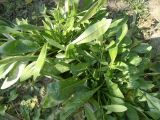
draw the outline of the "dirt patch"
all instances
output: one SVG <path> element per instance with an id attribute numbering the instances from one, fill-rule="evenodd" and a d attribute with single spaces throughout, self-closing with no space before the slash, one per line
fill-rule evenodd
<path id="1" fill-rule="evenodd" d="M 158 21 L 160 21 L 160 0 L 149 0 L 149 8 L 151 16 L 153 17 Z"/>
<path id="2" fill-rule="evenodd" d="M 108 6 L 110 10 L 114 11 L 118 11 L 129 10 L 129 8 L 130 8 L 128 3 L 126 1 L 122 0 L 108 0 Z"/>

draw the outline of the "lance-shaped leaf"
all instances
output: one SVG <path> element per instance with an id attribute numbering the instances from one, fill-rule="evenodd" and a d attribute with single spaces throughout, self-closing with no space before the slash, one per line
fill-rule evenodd
<path id="1" fill-rule="evenodd" d="M 20 32 L 13 28 L 6 26 L 1 25 L 0 29 L 0 33 L 11 33 L 16 34 L 20 33 Z"/>
<path id="2" fill-rule="evenodd" d="M 13 69 L 7 78 L 6 78 L 1 87 L 1 89 L 5 89 L 11 86 L 16 83 L 19 79 L 25 67 L 25 63 L 17 63 L 14 67 Z"/>
<path id="3" fill-rule="evenodd" d="M 24 81 L 28 79 L 32 76 L 33 76 L 34 70 L 35 70 L 35 66 L 36 62 L 35 61 L 26 66 L 20 78 L 20 81 Z"/>
<path id="4" fill-rule="evenodd" d="M 97 12 L 100 8 L 105 2 L 107 0 L 99 0 L 95 2 L 89 9 L 78 23 L 81 23 L 89 19 L 97 13 Z"/>
<path id="5" fill-rule="evenodd" d="M 85 115 L 87 118 L 87 120 L 97 120 L 96 116 L 95 116 L 93 108 L 89 105 L 85 105 L 84 110 L 85 108 Z"/>
<path id="6" fill-rule="evenodd" d="M 112 96 L 122 98 L 124 98 L 124 96 L 120 89 L 119 88 L 117 84 L 111 81 L 110 76 L 107 76 L 107 73 L 105 76 L 108 88 L 109 88 L 109 92 Z"/>
<path id="7" fill-rule="evenodd" d="M 47 44 L 44 44 L 44 45 L 37 60 L 35 66 L 34 73 L 33 78 L 34 76 L 34 81 L 40 74 L 40 72 L 43 67 L 43 66 L 45 62 L 47 51 Z"/>
<path id="8" fill-rule="evenodd" d="M 123 40 L 126 35 L 128 31 L 128 27 L 126 23 L 122 25 L 121 29 L 117 34 L 117 36 L 118 44 Z"/>
<path id="9" fill-rule="evenodd" d="M 29 40 L 11 40 L 13 41 L 9 41 L 0 46 L 0 54 L 5 55 L 17 55 L 26 53 L 35 51 L 39 49 L 39 45 L 35 42 L 33 42 Z"/>
<path id="10" fill-rule="evenodd" d="M 111 19 L 105 19 L 105 18 L 101 20 L 87 28 L 76 40 L 72 41 L 72 44 L 79 44 L 91 42 L 93 40 L 97 39 L 105 33 L 108 29 L 111 23 Z"/>
<path id="11" fill-rule="evenodd" d="M 110 41 L 113 42 L 113 46 L 109 49 L 109 53 L 111 60 L 110 64 L 113 64 L 117 56 L 118 52 L 118 47 L 114 41 Z"/>
<path id="12" fill-rule="evenodd" d="M 42 33 L 45 34 L 43 36 L 48 43 L 53 46 L 62 50 L 66 50 L 65 49 L 62 45 L 57 42 L 52 38 L 50 37 L 51 36 L 46 33 Z"/>
<path id="13" fill-rule="evenodd" d="M 127 110 L 127 109 L 128 108 L 123 105 L 118 105 L 115 104 L 111 105 L 106 105 L 104 108 L 111 112 L 123 112 Z"/>
<path id="14" fill-rule="evenodd" d="M 0 67 L 0 79 L 5 78 L 6 75 L 11 71 L 15 64 L 15 62 L 11 64 L 2 64 Z"/>
<path id="15" fill-rule="evenodd" d="M 48 85 L 47 92 L 47 93 L 43 101 L 43 107 L 45 108 L 49 108 L 54 106 L 60 103 L 64 100 L 71 96 L 75 91 L 77 87 L 82 86 L 84 83 L 84 81 L 80 80 L 82 81 L 76 81 L 78 80 L 69 79 L 71 80 L 67 80 L 57 81 L 53 83 Z"/>
<path id="16" fill-rule="evenodd" d="M 73 98 L 68 101 L 62 109 L 61 113 L 60 114 L 60 119 L 62 120 L 66 120 L 71 114 L 75 112 L 87 102 L 94 94 L 99 88 L 97 88 L 92 90 L 86 91 L 87 90 L 83 91 L 83 90 L 75 95 L 74 94 Z"/>
<path id="17" fill-rule="evenodd" d="M 4 64 L 11 63 L 19 61 L 24 61 L 22 62 L 27 61 L 33 61 L 37 59 L 37 56 L 15 56 L 11 57 L 8 57 L 1 60 L 0 59 L 0 64 Z"/>
<path id="18" fill-rule="evenodd" d="M 153 110 L 158 111 L 160 112 L 160 99 L 159 99 L 155 97 L 150 95 L 151 94 L 146 94 L 146 97 L 148 105 L 151 111 L 155 111 Z"/>

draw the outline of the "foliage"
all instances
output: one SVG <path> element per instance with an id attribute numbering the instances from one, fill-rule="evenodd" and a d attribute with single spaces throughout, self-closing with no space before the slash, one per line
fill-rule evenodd
<path id="1" fill-rule="evenodd" d="M 93 1 L 93 5 L 85 4 L 88 9 L 84 10 L 79 9 L 79 5 L 77 0 L 67 0 L 63 1 L 61 0 L 57 3 L 57 7 L 43 14 L 44 20 L 42 21 L 43 25 L 39 26 L 31 25 L 25 20 L 21 21 L 17 19 L 17 23 L 15 24 L 0 21 L 0 52 L 1 56 L 0 65 L 0 76 L 2 84 L 0 94 L 0 103 L 1 101 L 0 112 L 1 116 L 12 116 L 12 119 L 38 120 L 42 119 L 49 120 L 63 120 L 78 119 L 78 118 L 90 120 L 125 120 L 123 119 L 132 120 L 158 120 L 160 117 L 160 104 L 157 81 L 146 75 L 148 75 L 147 71 L 152 73 L 153 70 L 150 70 L 150 56 L 151 46 L 147 44 L 132 38 L 132 34 L 127 24 L 127 18 L 116 19 L 114 20 L 108 19 L 106 10 L 103 7 L 105 0 L 101 0 Z"/>

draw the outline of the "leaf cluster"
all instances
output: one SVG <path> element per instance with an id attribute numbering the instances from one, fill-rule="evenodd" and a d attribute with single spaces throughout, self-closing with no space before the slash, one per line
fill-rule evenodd
<path id="1" fill-rule="evenodd" d="M 157 82 L 147 76 L 147 73 L 154 70 L 150 70 L 150 52 L 152 48 L 148 43 L 143 43 L 140 41 L 132 38 L 132 34 L 127 24 L 127 18 L 116 19 L 114 20 L 108 18 L 106 10 L 103 7 L 106 1 L 104 0 L 97 0 L 90 4 L 86 2 L 86 10 L 80 9 L 77 0 L 60 0 L 57 4 L 57 8 L 43 13 L 44 19 L 41 25 L 32 25 L 27 22 L 27 20 L 17 20 L 17 24 L 13 24 L 2 21 L 0 21 L 0 53 L 1 57 L 0 64 L 1 92 L 0 103 L 1 101 L 0 114 L 5 117 L 8 113 L 12 114 L 16 114 L 15 119 L 21 118 L 27 120 L 39 120 L 43 119 L 48 120 L 65 120 L 76 119 L 99 120 L 152 120 L 156 120 L 160 119 L 160 102 Z"/>

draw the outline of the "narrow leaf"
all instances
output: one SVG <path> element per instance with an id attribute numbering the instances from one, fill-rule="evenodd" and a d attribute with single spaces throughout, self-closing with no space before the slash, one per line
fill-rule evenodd
<path id="1" fill-rule="evenodd" d="M 35 80 L 40 74 L 40 72 L 43 67 L 43 66 L 45 62 L 47 51 L 47 44 L 44 44 L 44 45 L 37 60 L 35 66 L 34 77 L 33 75 L 34 79 Z"/>
<path id="2" fill-rule="evenodd" d="M 119 46 L 115 45 L 113 46 L 109 49 L 109 53 L 111 60 L 110 64 L 114 64 L 114 62 L 117 56 L 118 52 L 118 47 Z"/>
<path id="3" fill-rule="evenodd" d="M 62 50 L 66 50 L 65 49 L 62 45 L 50 38 L 49 37 L 43 36 L 49 44 L 53 46 Z"/>
<path id="4" fill-rule="evenodd" d="M 5 78 L 7 74 L 11 71 L 15 64 L 15 62 L 11 64 L 2 64 L 0 67 L 0 79 Z"/>
<path id="5" fill-rule="evenodd" d="M 19 79 L 25 67 L 25 64 L 23 63 L 17 63 L 14 68 L 9 75 L 5 80 L 3 83 L 1 87 L 1 89 L 5 89 L 11 86 L 16 83 Z"/>
<path id="6" fill-rule="evenodd" d="M 71 96 L 75 91 L 75 89 L 85 83 L 83 82 L 85 81 L 78 81 L 70 79 L 71 80 L 65 80 L 59 81 L 49 84 L 47 89 L 47 93 L 44 100 L 43 101 L 43 107 L 46 108 L 52 107 L 60 103 L 64 100 Z"/>
<path id="7" fill-rule="evenodd" d="M 11 40 L 13 41 L 9 41 L 0 46 L 0 54 L 5 55 L 17 55 L 31 52 L 35 51 L 39 49 L 39 45 L 37 43 L 27 40 Z"/>
<path id="8" fill-rule="evenodd" d="M 139 116 L 137 112 L 134 108 L 130 107 L 128 107 L 128 109 L 126 113 L 128 119 L 131 120 L 139 120 Z"/>
<path id="9" fill-rule="evenodd" d="M 121 29 L 119 33 L 118 31 L 117 38 L 119 44 L 122 40 L 123 40 L 126 35 L 128 31 L 128 27 L 126 23 L 124 24 L 123 24 Z"/>
<path id="10" fill-rule="evenodd" d="M 92 108 L 90 107 L 92 106 L 87 105 L 84 107 L 85 111 L 85 115 L 87 119 L 88 120 L 97 120 L 97 119 Z"/>
<path id="11" fill-rule="evenodd" d="M 106 105 L 104 108 L 111 112 L 123 112 L 127 110 L 127 109 L 128 108 L 123 105 L 118 105 L 115 104 L 111 105 Z"/>
<path id="12" fill-rule="evenodd" d="M 1 25 L 0 29 L 0 33 L 11 33 L 16 34 L 20 33 L 20 32 L 13 28 L 7 26 L 3 26 Z"/>
<path id="13" fill-rule="evenodd" d="M 88 101 L 99 88 L 95 88 L 97 89 L 94 89 L 90 91 L 85 91 L 81 92 L 83 91 L 80 92 L 75 95 L 74 96 L 73 98 L 68 101 L 62 109 L 61 113 L 60 114 L 60 119 L 62 120 L 66 120 L 71 114 L 75 112 Z"/>
<path id="14" fill-rule="evenodd" d="M 100 8 L 105 2 L 105 0 L 99 0 L 95 2 L 89 9 L 85 14 L 83 17 L 78 23 L 81 23 L 89 19 L 97 13 L 97 12 Z"/>
<path id="15" fill-rule="evenodd" d="M 151 111 L 154 110 L 159 111 L 160 113 L 160 99 L 159 99 L 155 97 L 150 95 L 151 94 L 146 94 L 146 96 L 147 102 L 149 106 Z"/>
<path id="16" fill-rule="evenodd" d="M 13 63 L 13 62 L 22 61 L 33 61 L 37 59 L 37 57 L 35 56 L 15 56 L 11 57 L 8 57 L 1 60 L 0 59 L 0 64 Z"/>
<path id="17" fill-rule="evenodd" d="M 103 19 L 100 21 L 92 25 L 85 30 L 76 40 L 72 41 L 72 44 L 79 44 L 91 42 L 93 40 L 97 39 L 105 33 L 109 27 L 111 23 L 111 19 L 104 19 L 106 18 Z"/>
<path id="18" fill-rule="evenodd" d="M 110 76 L 105 75 L 107 76 L 105 76 L 107 84 L 107 85 L 109 89 L 109 93 L 113 96 L 115 97 L 124 98 L 124 95 L 123 94 L 116 83 L 112 82 Z"/>
<path id="19" fill-rule="evenodd" d="M 20 77 L 20 81 L 24 81 L 28 79 L 32 76 L 33 76 L 34 70 L 35 70 L 35 66 L 36 62 L 33 62 L 31 63 L 25 67 L 25 69 L 23 71 L 22 75 Z"/>

